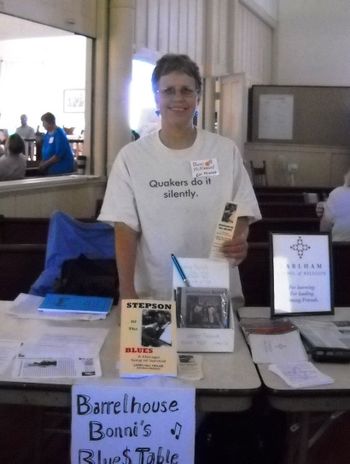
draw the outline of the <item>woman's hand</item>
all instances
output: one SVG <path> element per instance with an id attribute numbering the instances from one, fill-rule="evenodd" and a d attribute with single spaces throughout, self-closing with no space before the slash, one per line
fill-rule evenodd
<path id="1" fill-rule="evenodd" d="M 235 237 L 231 240 L 224 242 L 221 249 L 227 259 L 231 260 L 236 265 L 240 264 L 247 256 L 248 248 L 248 244 L 247 239 L 243 236 L 238 236 L 240 237 Z"/>
<path id="2" fill-rule="evenodd" d="M 246 258 L 248 250 L 248 244 L 247 239 L 249 231 L 249 225 L 248 218 L 244 217 L 239 217 L 236 224 L 233 238 L 223 243 L 221 250 L 227 259 L 231 261 L 235 265 L 239 264 Z"/>

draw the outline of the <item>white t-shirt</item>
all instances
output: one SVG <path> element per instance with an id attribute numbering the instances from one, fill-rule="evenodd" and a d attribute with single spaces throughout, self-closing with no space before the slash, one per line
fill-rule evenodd
<path id="1" fill-rule="evenodd" d="M 35 138 L 35 132 L 33 128 L 27 125 L 25 126 L 20 126 L 16 129 L 16 133 L 20 135 L 23 139 L 31 139 Z"/>
<path id="2" fill-rule="evenodd" d="M 25 178 L 26 168 L 26 157 L 22 154 L 15 155 L 13 154 L 5 154 L 0 157 L 0 181 L 11 180 L 16 180 Z"/>
<path id="3" fill-rule="evenodd" d="M 136 258 L 135 287 L 140 296 L 169 299 L 172 297 L 172 269 L 171 252 L 179 257 L 208 258 L 217 225 L 220 219 L 227 201 L 233 201 L 238 204 L 238 216 L 248 216 L 252 222 L 261 218 L 255 195 L 238 149 L 232 140 L 209 132 L 200 130 L 193 145 L 189 149 L 177 150 L 169 149 L 160 142 L 158 131 L 127 145 L 120 151 L 112 167 L 99 220 L 111 222 L 123 222 L 136 231 L 141 232 Z M 214 160 L 218 163 L 217 175 L 194 178 L 192 174 L 191 162 L 201 160 Z M 242 294 L 237 269 L 234 273 L 235 287 L 233 293 Z"/>
<path id="4" fill-rule="evenodd" d="M 332 232 L 332 241 L 350 241 L 350 187 L 345 186 L 341 186 L 336 188 L 330 193 L 328 198 L 324 205 L 324 216 L 326 221 L 333 223 Z"/>

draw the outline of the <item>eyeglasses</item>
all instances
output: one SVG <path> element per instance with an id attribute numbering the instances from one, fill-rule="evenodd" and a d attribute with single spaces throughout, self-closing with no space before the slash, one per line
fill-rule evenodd
<path id="1" fill-rule="evenodd" d="M 178 89 L 174 87 L 168 87 L 163 89 L 159 89 L 155 92 L 166 98 L 172 98 L 176 96 L 177 91 L 180 93 L 181 97 L 186 98 L 193 98 L 198 93 L 196 89 L 190 88 L 185 86 Z"/>

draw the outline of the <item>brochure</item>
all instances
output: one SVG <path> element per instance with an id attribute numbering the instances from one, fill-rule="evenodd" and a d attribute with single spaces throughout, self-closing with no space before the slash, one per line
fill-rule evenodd
<path id="1" fill-rule="evenodd" d="M 87 313 L 105 315 L 110 311 L 113 303 L 113 298 L 108 297 L 90 296 L 82 296 L 66 294 L 58 294 L 49 293 L 45 297 L 42 303 L 39 305 L 38 310 L 41 311 L 69 313 Z"/>
<path id="2" fill-rule="evenodd" d="M 221 251 L 221 248 L 224 242 L 232 239 L 236 225 L 237 219 L 237 205 L 232 202 L 227 202 L 223 211 L 222 216 L 217 226 L 214 239 L 210 253 L 209 258 L 214 259 L 224 259 L 225 257 Z"/>
<path id="3" fill-rule="evenodd" d="M 122 301 L 121 308 L 121 328 L 120 351 L 120 377 L 129 377 L 153 375 L 160 375 L 177 376 L 176 325 L 176 321 L 175 302 L 162 300 L 131 300 L 127 299 Z"/>

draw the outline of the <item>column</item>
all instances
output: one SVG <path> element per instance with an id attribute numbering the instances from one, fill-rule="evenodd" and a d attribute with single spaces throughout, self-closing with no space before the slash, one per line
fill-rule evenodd
<path id="1" fill-rule="evenodd" d="M 128 107 L 129 103 L 128 93 L 131 79 L 133 51 L 134 35 L 135 0 L 110 0 L 109 24 L 108 83 L 108 104 L 107 128 L 107 172 L 109 173 L 114 160 L 120 148 L 131 140 L 131 136 L 129 124 L 129 111 Z"/>

